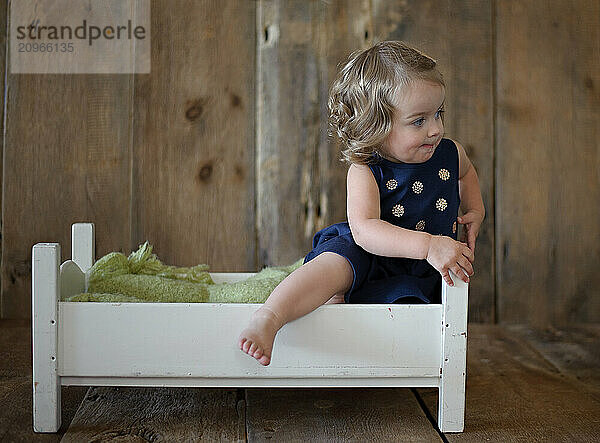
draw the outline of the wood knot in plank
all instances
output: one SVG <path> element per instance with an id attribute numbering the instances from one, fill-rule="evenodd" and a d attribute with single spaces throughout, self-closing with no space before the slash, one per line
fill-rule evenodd
<path id="1" fill-rule="evenodd" d="M 198 181 L 202 182 L 203 183 L 208 183 L 213 172 L 213 165 L 211 160 L 200 167 L 197 177 Z"/>
<path id="2" fill-rule="evenodd" d="M 230 93 L 230 103 L 231 107 L 236 108 L 243 108 L 242 101 L 241 97 L 238 95 L 234 93 Z"/>
<path id="3" fill-rule="evenodd" d="M 186 113 L 185 112 L 186 118 L 190 121 L 195 121 L 199 119 L 202 115 L 207 102 L 206 98 L 201 98 L 191 102 L 187 108 Z"/>
<path id="4" fill-rule="evenodd" d="M 15 284 L 17 280 L 21 280 L 32 274 L 31 273 L 31 259 L 27 260 L 17 260 L 13 263 L 12 268 L 9 273 L 9 277 L 11 282 L 11 284 Z"/>
<path id="5" fill-rule="evenodd" d="M 234 168 L 236 178 L 242 182 L 245 177 L 245 173 L 244 169 L 241 165 L 237 164 L 236 164 Z"/>

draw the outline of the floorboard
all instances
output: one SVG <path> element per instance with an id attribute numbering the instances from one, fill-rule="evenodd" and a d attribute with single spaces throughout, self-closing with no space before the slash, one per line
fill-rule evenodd
<path id="1" fill-rule="evenodd" d="M 459 434 L 444 434 L 448 441 L 473 442 L 489 441 L 518 442 L 546 441 L 583 442 L 597 441 L 600 428 L 600 399 L 594 389 L 563 371 L 527 341 L 525 329 L 517 334 L 508 327 L 495 325 L 469 324 L 468 331 L 467 372 L 465 431 Z M 432 415 L 437 418 L 437 391 L 432 389 L 416 389 Z"/>
<path id="2" fill-rule="evenodd" d="M 410 389 L 406 388 L 335 389 L 246 389 L 248 441 L 348 441 L 424 441 L 433 442 L 442 440 L 424 413 Z"/>
<path id="3" fill-rule="evenodd" d="M 592 390 L 600 394 L 600 324 L 584 324 L 579 326 L 559 329 L 549 328 L 542 330 L 537 330 L 521 325 L 513 325 L 507 326 L 507 331 L 518 335 L 538 352 L 561 372 L 567 376 L 571 376 L 585 384 Z"/>
<path id="4" fill-rule="evenodd" d="M 5 320 L 0 320 L 0 442 L 58 442 L 65 433 L 86 392 L 87 387 L 62 387 L 61 391 L 62 401 L 62 426 L 56 434 L 37 434 L 33 432 L 32 403 L 32 355 L 31 324 L 30 320 Z"/>
<path id="5" fill-rule="evenodd" d="M 91 387 L 88 392 L 62 441 L 64 443 L 77 443 L 83 441 L 166 441 L 245 441 L 245 420 L 244 401 L 238 401 L 237 389 L 163 388 L 119 387 Z"/>

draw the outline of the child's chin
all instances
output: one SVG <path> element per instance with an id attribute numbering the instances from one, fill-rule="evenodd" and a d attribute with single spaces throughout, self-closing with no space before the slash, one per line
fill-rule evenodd
<path id="1" fill-rule="evenodd" d="M 421 147 L 421 155 L 424 160 L 422 161 L 425 161 L 431 158 L 436 149 L 435 144 L 434 146 L 427 148 Z"/>

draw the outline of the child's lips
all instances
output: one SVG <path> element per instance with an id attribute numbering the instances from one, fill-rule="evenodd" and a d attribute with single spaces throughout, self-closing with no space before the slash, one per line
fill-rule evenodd
<path id="1" fill-rule="evenodd" d="M 424 149 L 433 149 L 436 145 L 437 147 L 438 142 L 437 140 L 432 144 L 425 144 L 421 145 L 421 148 Z"/>

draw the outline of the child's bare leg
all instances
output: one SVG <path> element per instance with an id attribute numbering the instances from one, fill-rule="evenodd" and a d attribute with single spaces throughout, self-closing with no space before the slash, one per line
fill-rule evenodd
<path id="1" fill-rule="evenodd" d="M 330 304 L 341 304 L 345 303 L 344 297 L 344 293 L 339 293 L 330 298 L 325 304 L 324 302 L 325 305 Z"/>
<path id="2" fill-rule="evenodd" d="M 240 335 L 238 341 L 239 348 L 266 366 L 270 363 L 272 347 L 276 333 L 283 325 L 311 312 L 331 299 L 333 295 L 347 292 L 351 287 L 353 280 L 353 269 L 345 258 L 332 252 L 324 252 L 294 271 L 277 286 L 263 305 L 254 313 L 249 325 Z"/>

